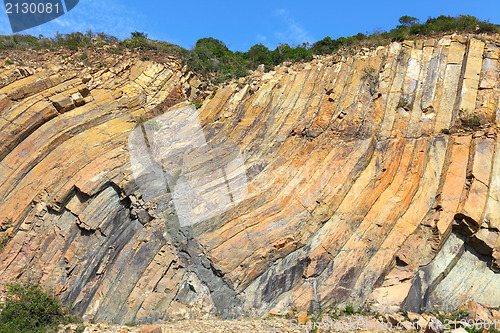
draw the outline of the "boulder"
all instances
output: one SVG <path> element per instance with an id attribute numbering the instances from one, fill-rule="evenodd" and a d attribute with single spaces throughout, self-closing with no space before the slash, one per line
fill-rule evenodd
<path id="1" fill-rule="evenodd" d="M 491 313 L 487 306 L 471 301 L 466 304 L 468 305 L 460 306 L 459 308 L 468 312 L 469 314 L 469 318 L 473 320 L 479 320 L 487 322 L 491 321 Z"/>
<path id="2" fill-rule="evenodd" d="M 162 328 L 160 326 L 156 325 L 149 325 L 151 326 L 147 326 L 141 329 L 141 333 L 163 333 Z"/>
<path id="3" fill-rule="evenodd" d="M 469 238 L 468 242 L 479 254 L 491 256 L 495 248 L 495 245 L 499 235 L 497 231 L 489 230 L 491 229 L 482 228 Z"/>
<path id="4" fill-rule="evenodd" d="M 495 309 L 492 309 L 491 312 L 491 320 L 493 321 L 497 321 L 500 326 L 500 311 Z"/>
<path id="5" fill-rule="evenodd" d="M 389 314 L 387 317 L 388 323 L 389 321 L 392 325 L 396 326 L 400 323 L 404 322 L 406 319 L 404 316 L 398 313 L 392 313 L 394 314 Z"/>
<path id="6" fill-rule="evenodd" d="M 75 108 L 75 106 L 72 99 L 64 96 L 59 95 L 51 98 L 50 99 L 57 110 L 62 113 L 69 111 Z"/>

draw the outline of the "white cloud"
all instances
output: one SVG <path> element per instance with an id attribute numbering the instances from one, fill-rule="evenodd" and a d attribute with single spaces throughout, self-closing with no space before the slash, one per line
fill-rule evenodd
<path id="1" fill-rule="evenodd" d="M 281 31 L 275 32 L 275 35 L 278 40 L 285 41 L 289 41 L 294 44 L 300 44 L 305 42 L 312 43 L 313 39 L 310 35 L 308 31 L 301 27 L 290 14 L 289 10 L 283 9 L 279 9 L 275 11 L 275 15 L 281 18 L 281 19 L 286 25 L 286 31 Z"/>
<path id="2" fill-rule="evenodd" d="M 24 34 L 52 36 L 57 32 L 66 33 L 78 31 L 83 32 L 90 30 L 97 32 L 104 32 L 122 38 L 128 37 L 130 33 L 135 30 L 141 30 L 141 22 L 148 22 L 143 14 L 131 10 L 127 6 L 116 1 L 108 0 L 80 0 L 76 7 L 62 16 L 54 20 L 36 27 L 20 32 Z M 10 26 L 6 20 L 8 29 L 5 33 L 11 34 Z M 1 29 L 4 26 L 2 19 L 0 19 Z M 4 30 L 0 29 L 0 33 Z"/>
<path id="3" fill-rule="evenodd" d="M 256 38 L 258 42 L 266 46 L 267 48 L 268 46 L 269 48 L 270 42 L 267 36 L 259 34 L 257 34 Z"/>

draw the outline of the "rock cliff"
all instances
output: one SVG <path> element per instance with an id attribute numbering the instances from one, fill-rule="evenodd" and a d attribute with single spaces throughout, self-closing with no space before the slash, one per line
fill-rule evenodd
<path id="1" fill-rule="evenodd" d="M 313 309 L 342 304 L 369 304 L 378 311 L 390 312 L 403 308 L 416 312 L 436 308 L 451 310 L 470 300 L 500 306 L 500 258 L 500 142 L 497 135 L 500 116 L 500 38 L 452 35 L 364 49 L 352 55 L 318 57 L 309 63 L 277 66 L 271 73 L 258 72 L 209 93 L 205 84 L 172 58 L 154 62 L 132 55 L 102 55 L 100 68 L 80 67 L 49 52 L 41 62 L 0 66 L 0 229 L 5 245 L 0 251 L 1 284 L 30 280 L 52 288 L 80 314 L 89 320 L 123 323 L 185 317 L 197 309 L 236 316 L 249 310 L 283 313 L 292 308 Z M 169 126 L 180 118 L 195 119 L 182 128 Z M 187 178 L 197 182 L 194 190 L 180 191 Z M 198 111 L 186 101 L 204 101 Z M 182 169 L 166 160 L 183 160 Z"/>

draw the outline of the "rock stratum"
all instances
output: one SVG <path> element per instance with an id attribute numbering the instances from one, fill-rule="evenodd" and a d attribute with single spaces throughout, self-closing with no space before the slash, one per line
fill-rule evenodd
<path id="1" fill-rule="evenodd" d="M 51 288 L 87 320 L 129 323 L 188 317 L 196 308 L 233 317 L 249 311 L 285 313 L 292 308 L 313 310 L 329 306 L 369 304 L 380 313 L 405 309 L 416 312 L 438 308 L 448 312 L 469 301 L 500 306 L 500 142 L 497 135 L 500 116 L 500 39 L 453 35 L 361 50 L 355 55 L 318 57 L 309 63 L 279 66 L 269 73 L 256 72 L 209 94 L 205 84 L 172 58 L 162 62 L 145 61 L 130 55 L 103 55 L 101 68 L 78 67 L 49 52 L 42 61 L 31 65 L 2 65 L 0 71 L 0 229 L 6 244 L 0 251 L 1 284 L 30 280 Z M 134 167 L 134 160 L 145 167 L 140 154 L 154 149 L 150 131 L 160 134 L 168 115 L 196 100 L 204 103 L 197 111 L 209 158 L 200 157 L 197 149 L 174 155 L 191 158 L 188 170 L 166 176 L 167 183 L 147 168 Z M 243 175 L 237 189 L 230 187 L 231 203 L 218 210 L 209 205 L 201 212 L 212 212 L 194 223 L 182 223 L 175 201 L 175 179 L 195 174 L 204 193 L 217 199 L 208 168 L 227 165 L 237 152 L 245 168 L 235 167 L 224 174 L 226 184 Z M 195 126 L 182 139 L 197 138 Z M 161 161 L 153 165 L 162 172 L 166 170 Z M 131 145 L 132 136 L 144 149 Z M 163 139 L 177 136 L 171 130 Z"/>

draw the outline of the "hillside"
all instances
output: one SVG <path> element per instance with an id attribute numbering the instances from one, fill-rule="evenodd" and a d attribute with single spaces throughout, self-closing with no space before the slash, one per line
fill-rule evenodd
<path id="1" fill-rule="evenodd" d="M 353 55 L 315 55 L 311 62 L 279 65 L 269 72 L 258 71 L 215 89 L 171 57 L 148 60 L 139 53 L 112 54 L 96 52 L 86 56 L 98 65 L 88 67 L 75 51 L 3 51 L 0 69 L 0 225 L 3 246 L 0 250 L 0 272 L 3 284 L 28 280 L 50 287 L 87 320 L 125 323 L 187 317 L 201 310 L 233 317 L 246 313 L 286 313 L 292 309 L 313 310 L 333 305 L 369 305 L 378 312 L 392 312 L 401 309 L 417 312 L 438 308 L 448 312 L 471 300 L 500 307 L 500 239 L 500 143 L 498 138 L 499 110 L 500 37 L 494 34 L 478 36 L 454 34 L 436 38 L 421 38 L 364 49 Z M 198 110 L 189 103 L 203 102 Z"/>

